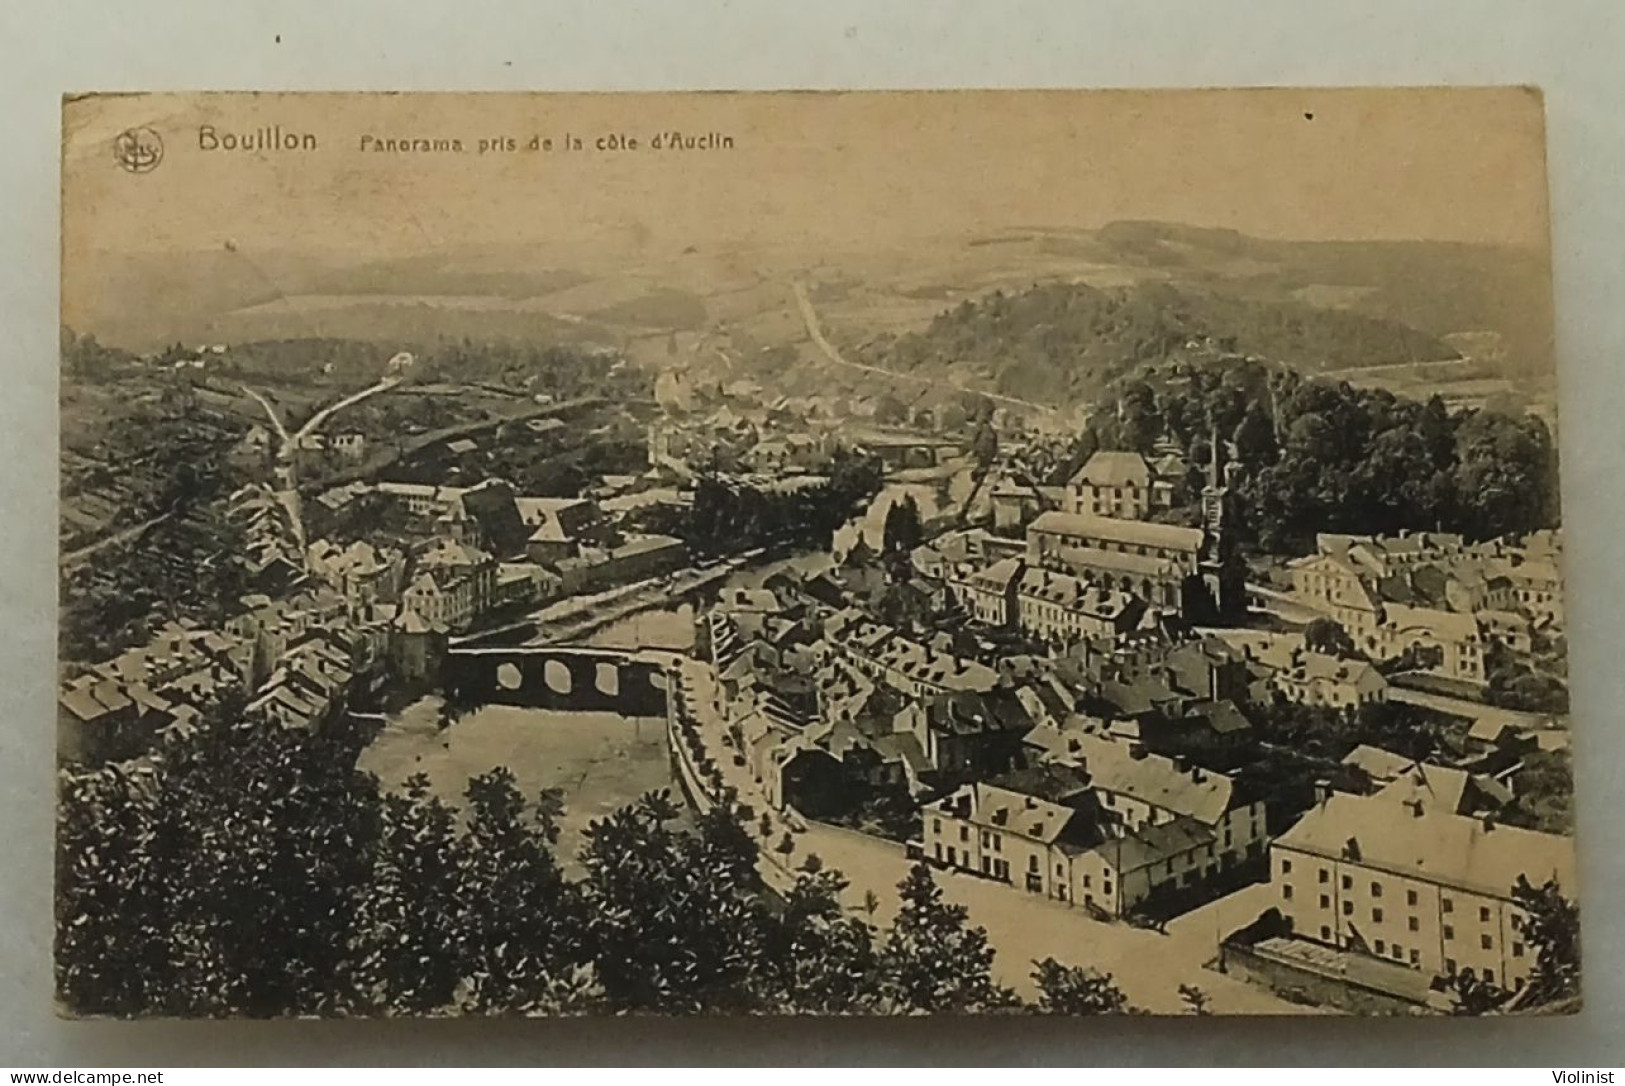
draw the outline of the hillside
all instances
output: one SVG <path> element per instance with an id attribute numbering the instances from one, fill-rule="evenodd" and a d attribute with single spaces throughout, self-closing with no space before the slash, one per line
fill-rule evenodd
<path id="1" fill-rule="evenodd" d="M 865 361 L 904 373 L 953 373 L 963 385 L 1051 403 L 1079 402 L 1095 398 L 1107 383 L 1142 363 L 1160 361 L 1191 346 L 1210 344 L 1221 352 L 1260 356 L 1311 373 L 1386 362 L 1431 361 L 1457 358 L 1457 352 L 1441 340 L 1398 323 L 1345 310 L 1318 307 L 1295 301 L 1252 301 L 1153 281 L 1104 291 L 1081 283 L 1038 284 L 1013 295 L 998 291 L 943 312 L 922 331 L 874 345 L 866 352 Z"/>

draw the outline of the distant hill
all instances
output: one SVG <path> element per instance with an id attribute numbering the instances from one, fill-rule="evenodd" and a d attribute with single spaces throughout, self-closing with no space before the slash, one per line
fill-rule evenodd
<path id="1" fill-rule="evenodd" d="M 1160 361 L 1190 348 L 1264 357 L 1310 373 L 1371 364 L 1376 361 L 1435 361 L 1459 357 L 1454 349 L 1436 337 L 1392 321 L 1345 310 L 1323 308 L 1296 301 L 1257 301 L 1158 282 L 1101 290 L 1082 283 L 1047 283 L 1009 294 L 999 290 L 944 312 L 922 331 L 906 334 L 880 348 L 872 360 L 881 367 L 907 373 L 952 372 L 994 392 L 1052 403 L 1094 399 L 1108 382 L 1141 364 Z"/>
<path id="2" fill-rule="evenodd" d="M 1549 376 L 1553 363 L 1550 276 L 1545 254 L 1510 247 L 1429 241 L 1282 241 L 1254 238 L 1237 232 L 1154 222 L 1118 222 L 1099 229 L 1089 238 L 1092 258 L 1106 263 L 1159 269 L 1172 281 L 1202 286 L 1238 297 L 1269 301 L 1292 298 L 1390 320 L 1439 337 L 1456 333 L 1491 331 L 1501 334 L 1510 376 Z"/>
<path id="3" fill-rule="evenodd" d="M 822 321 L 843 346 L 934 329 L 931 339 L 960 335 L 932 321 L 962 302 L 1001 292 L 1008 299 L 1041 285 L 1084 285 L 1120 302 L 1080 294 L 1070 305 L 1098 309 L 1098 328 L 1021 332 L 1020 359 L 979 358 L 975 363 L 1006 388 L 1029 388 L 1053 375 L 1045 359 L 1076 347 L 1092 367 L 1201 327 L 1289 350 L 1305 366 L 1362 367 L 1455 356 L 1443 338 L 1486 364 L 1475 376 L 1532 384 L 1552 374 L 1550 297 L 1543 255 L 1500 247 L 1417 241 L 1337 242 L 1269 240 L 1225 230 L 1155 222 L 1117 222 L 1097 229 L 1026 226 L 975 236 L 946 233 L 908 245 L 828 253 L 781 242 L 711 247 L 702 241 L 673 252 L 625 251 L 607 243 L 428 246 L 412 256 L 376 260 L 350 252 L 240 252 L 228 243 L 213 251 L 171 254 L 81 254 L 65 283 L 64 322 L 106 343 L 142 351 L 168 344 L 330 337 L 386 342 L 443 338 L 637 347 L 652 365 L 683 364 L 730 347 L 752 352 L 804 342 L 804 330 L 789 290 L 793 281 L 806 283 Z M 1133 293 L 1157 283 L 1175 288 L 1184 310 L 1167 317 L 1141 312 L 1154 296 Z M 1023 323 L 1042 324 L 1056 316 L 1037 312 L 1056 299 L 1036 295 Z M 692 346 L 674 354 L 662 349 L 673 334 Z M 810 373 L 818 377 L 816 352 L 802 351 Z M 1328 312 L 1379 322 L 1337 322 Z"/>

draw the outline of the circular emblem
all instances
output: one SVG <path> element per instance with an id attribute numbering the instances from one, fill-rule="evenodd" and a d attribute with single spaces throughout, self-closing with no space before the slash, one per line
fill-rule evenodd
<path id="1" fill-rule="evenodd" d="M 114 139 L 114 155 L 120 166 L 131 173 L 144 173 L 155 169 L 163 159 L 164 151 L 162 139 L 154 129 L 145 126 L 125 130 Z"/>

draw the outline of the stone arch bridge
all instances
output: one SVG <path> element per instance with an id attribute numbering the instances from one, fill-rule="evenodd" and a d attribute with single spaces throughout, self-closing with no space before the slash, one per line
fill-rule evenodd
<path id="1" fill-rule="evenodd" d="M 655 651 L 632 651 L 552 645 L 520 646 L 463 646 L 449 647 L 443 661 L 443 685 L 447 700 L 455 704 L 502 704 L 561 711 L 610 712 L 624 716 L 665 717 L 667 709 L 667 675 L 678 659 L 677 654 Z"/>

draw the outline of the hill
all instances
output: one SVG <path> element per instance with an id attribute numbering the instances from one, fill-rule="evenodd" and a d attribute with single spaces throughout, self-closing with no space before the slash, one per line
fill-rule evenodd
<path id="1" fill-rule="evenodd" d="M 1391 320 L 1289 300 L 1257 301 L 1157 282 L 1102 290 L 1082 283 L 1043 283 L 1011 295 L 999 290 L 976 300 L 968 300 L 939 315 L 924 330 L 871 346 L 864 361 L 903 373 L 953 373 L 960 384 L 1051 403 L 1080 402 L 1095 399 L 1108 383 L 1144 363 L 1158 362 L 1191 349 L 1211 347 L 1224 354 L 1255 355 L 1314 374 L 1384 361 L 1405 362 L 1455 359 L 1458 353 L 1440 339 Z"/>

